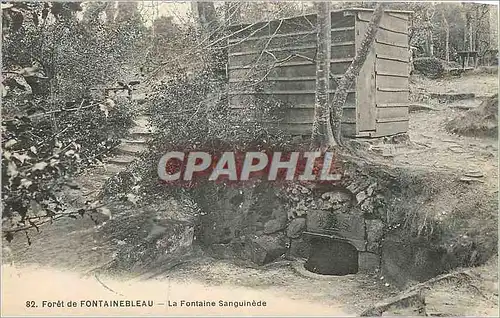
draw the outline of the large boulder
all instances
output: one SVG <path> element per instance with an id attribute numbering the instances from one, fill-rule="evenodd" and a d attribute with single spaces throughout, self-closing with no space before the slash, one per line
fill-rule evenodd
<path id="1" fill-rule="evenodd" d="M 287 231 L 287 236 L 290 238 L 298 238 L 302 233 L 302 231 L 306 229 L 306 219 L 304 218 L 297 218 L 293 220 L 292 220 L 288 226 Z"/>
<path id="2" fill-rule="evenodd" d="M 245 241 L 244 254 L 243 256 L 258 265 L 264 265 L 269 263 L 284 255 L 286 252 L 286 240 L 284 235 L 265 235 L 257 237 L 249 238 Z"/>

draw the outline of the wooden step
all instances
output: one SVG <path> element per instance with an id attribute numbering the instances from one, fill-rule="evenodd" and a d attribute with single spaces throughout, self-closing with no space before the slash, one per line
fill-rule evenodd
<path id="1" fill-rule="evenodd" d="M 105 167 L 101 168 L 103 170 L 103 174 L 106 174 L 110 176 L 115 175 L 115 174 L 120 172 L 124 170 L 123 169 L 122 165 L 110 164 L 106 164 Z"/>
<path id="2" fill-rule="evenodd" d="M 116 148 L 119 154 L 130 155 L 134 156 L 147 149 L 146 145 L 144 144 L 121 144 Z"/>
<path id="3" fill-rule="evenodd" d="M 476 97 L 474 93 L 431 93 L 430 96 L 431 98 L 436 99 L 440 102 L 442 103 L 447 102 L 452 102 L 462 100 L 472 99 Z"/>
<path id="4" fill-rule="evenodd" d="M 129 131 L 131 134 L 135 133 L 142 134 L 146 133 L 149 134 L 153 133 L 153 129 L 148 127 L 134 127 L 129 130 Z"/>
<path id="5" fill-rule="evenodd" d="M 114 157 L 108 159 L 107 163 L 109 163 L 119 165 L 127 165 L 129 164 L 136 159 L 137 159 L 136 157 L 128 155 L 118 155 Z"/>
<path id="6" fill-rule="evenodd" d="M 123 144 L 146 144 L 146 140 L 144 139 L 120 139 Z"/>
<path id="7" fill-rule="evenodd" d="M 140 116 L 136 116 L 133 121 L 134 121 L 135 124 L 139 126 L 146 127 L 150 125 L 149 116 L 143 115 L 138 115 Z"/>
<path id="8" fill-rule="evenodd" d="M 130 138 L 133 140 L 145 140 L 150 139 L 148 138 L 152 136 L 152 133 L 150 132 L 130 132 Z"/>

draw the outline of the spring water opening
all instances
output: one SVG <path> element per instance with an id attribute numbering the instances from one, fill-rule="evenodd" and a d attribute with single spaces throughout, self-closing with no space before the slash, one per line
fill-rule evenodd
<path id="1" fill-rule="evenodd" d="M 341 276 L 351 274 L 356 274 L 358 271 L 358 251 L 354 246 L 345 241 L 332 238 L 316 237 L 311 239 L 310 243 L 311 248 L 309 257 L 307 261 L 304 265 L 305 269 L 316 274 Z"/>

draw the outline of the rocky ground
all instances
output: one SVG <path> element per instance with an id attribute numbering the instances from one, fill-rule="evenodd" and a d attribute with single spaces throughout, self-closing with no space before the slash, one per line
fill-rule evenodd
<path id="1" fill-rule="evenodd" d="M 272 305 L 257 314 L 284 315 L 311 314 L 337 316 L 358 315 L 374 304 L 400 295 L 401 291 L 376 275 L 359 274 L 325 278 L 300 271 L 290 261 L 283 261 L 260 268 L 226 261 L 215 260 L 202 254 L 197 254 L 167 268 L 150 274 L 144 273 L 139 277 L 109 276 L 100 270 L 115 258 L 117 242 L 101 242 L 95 237 L 96 225 L 89 219 L 75 220 L 69 219 L 43 228 L 39 234 L 33 233 L 31 246 L 20 236 L 7 246 L 10 250 L 3 258 L 3 298 L 13 305 L 2 307 L 3 314 L 25 311 L 25 296 L 20 296 L 22 291 L 11 287 L 20 284 L 34 290 L 46 283 L 58 281 L 57 288 L 51 291 L 52 298 L 120 298 L 118 294 L 136 298 L 171 299 L 199 294 L 203 297 L 230 299 L 235 297 L 239 300 L 246 297 L 268 299 Z M 498 153 L 497 140 L 457 136 L 447 133 L 443 125 L 456 115 L 480 104 L 482 98 L 498 93 L 498 79 L 496 74 L 473 74 L 451 79 L 430 80 L 419 77 L 412 78 L 412 95 L 415 104 L 410 115 L 409 141 L 397 143 L 382 139 L 362 142 L 367 155 L 381 162 L 397 166 L 419 166 L 429 170 L 449 169 L 463 173 L 464 183 L 477 182 L 484 183 L 492 193 L 498 192 Z M 472 280 L 465 283 L 444 280 L 429 287 L 426 293 L 427 315 L 498 316 L 498 262 L 494 259 L 468 272 Z M 146 118 L 140 117 L 131 135 L 117 150 L 117 155 L 103 166 L 90 170 L 79 179 L 83 191 L 89 198 L 96 195 L 104 182 L 127 166 L 143 148 L 149 129 L 145 124 Z M 445 103 L 433 94 L 453 94 L 459 92 L 473 93 L 474 97 Z M 150 313 L 161 314 L 208 314 L 207 311 L 165 311 L 164 307 L 158 307 Z M 414 308 L 399 308 L 396 303 L 386 312 L 397 315 L 415 314 Z M 210 313 L 219 314 L 243 314 L 241 310 L 231 311 L 221 309 Z M 32 296 L 41 301 L 45 295 L 41 292 Z M 93 309 L 86 314 L 105 313 Z M 82 288 L 67 288 L 79 284 Z M 10 260 L 16 266 L 10 267 Z M 131 244 L 122 240 L 123 245 Z M 65 311 L 72 314 L 76 311 Z"/>

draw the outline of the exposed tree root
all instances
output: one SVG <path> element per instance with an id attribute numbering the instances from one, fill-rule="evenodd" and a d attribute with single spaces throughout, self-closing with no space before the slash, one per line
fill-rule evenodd
<path id="1" fill-rule="evenodd" d="M 425 298 L 420 291 L 413 291 L 411 292 L 406 292 L 394 297 L 392 297 L 373 306 L 369 308 L 362 312 L 360 316 L 365 317 L 382 316 L 383 313 L 392 308 L 401 308 L 416 307 L 418 315 L 426 316 L 425 309 Z"/>
<path id="2" fill-rule="evenodd" d="M 464 271 L 449 273 L 437 276 L 422 283 L 417 284 L 409 288 L 407 292 L 419 291 L 428 290 L 432 288 L 435 284 L 439 283 L 444 282 L 448 283 L 452 281 L 465 282 L 469 284 L 472 283 L 472 278 L 470 274 Z"/>
<path id="3" fill-rule="evenodd" d="M 381 316 L 382 314 L 390 309 L 397 308 L 404 308 L 415 307 L 416 312 L 420 315 L 426 315 L 425 292 L 432 289 L 436 284 L 444 282 L 449 283 L 453 281 L 459 283 L 465 283 L 478 294 L 487 299 L 489 298 L 482 293 L 478 287 L 473 284 L 473 278 L 470 273 L 465 270 L 441 275 L 415 285 L 398 295 L 390 298 L 374 305 L 362 312 L 360 316 L 364 317 L 371 316 Z"/>

